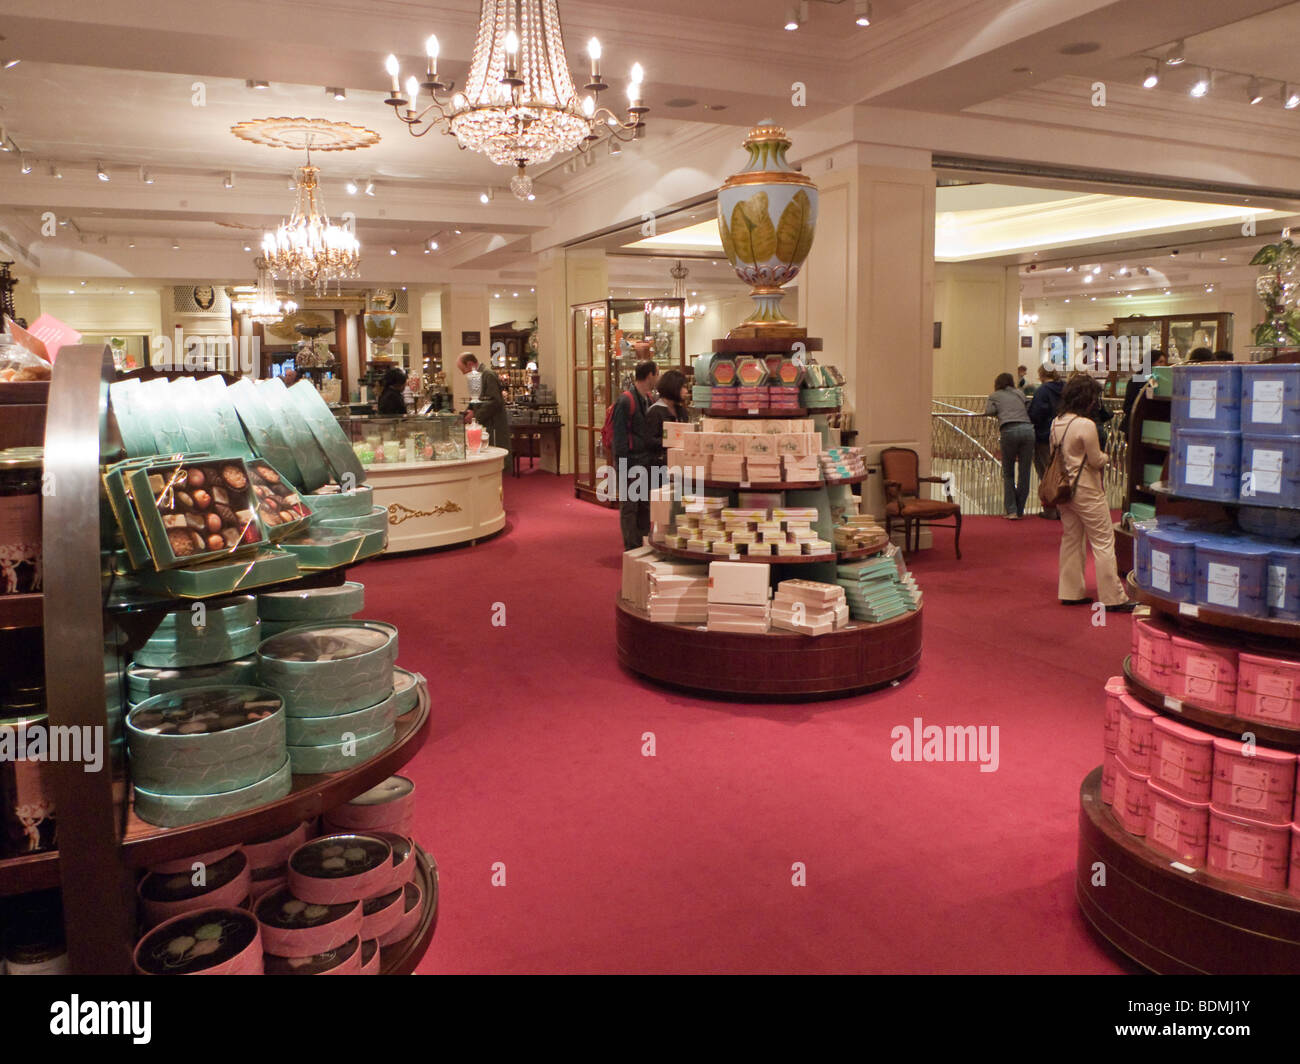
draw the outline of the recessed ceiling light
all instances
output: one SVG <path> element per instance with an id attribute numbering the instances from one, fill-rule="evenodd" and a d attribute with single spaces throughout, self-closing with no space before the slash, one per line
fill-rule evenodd
<path id="1" fill-rule="evenodd" d="M 243 247 L 243 251 L 247 253 L 247 252 L 251 252 L 251 246 L 246 243 Z"/>
<path id="2" fill-rule="evenodd" d="M 325 90 L 327 94 L 331 96 L 334 100 L 339 101 L 346 99 L 346 92 L 345 88 L 339 87 L 327 87 Z"/>
<path id="3" fill-rule="evenodd" d="M 136 245 L 134 240 L 128 240 L 128 248 L 135 249 Z"/>
<path id="4" fill-rule="evenodd" d="M 484 204 L 488 204 L 492 198 L 491 193 L 489 192 L 482 192 L 479 197 L 480 203 Z"/>
<path id="5" fill-rule="evenodd" d="M 358 183 L 354 180 L 348 180 L 345 186 L 346 192 L 350 195 L 355 195 L 358 191 Z"/>
<path id="6" fill-rule="evenodd" d="M 428 250 L 437 250 L 439 246 L 438 242 L 434 239 L 430 239 L 428 243 Z"/>
<path id="7" fill-rule="evenodd" d="M 174 239 L 171 246 L 173 250 L 179 250 L 180 246 L 179 242 Z"/>
<path id="8" fill-rule="evenodd" d="M 397 249 L 395 248 L 390 248 L 390 255 L 393 256 L 397 255 Z"/>
<path id="9" fill-rule="evenodd" d="M 512 295 L 513 298 L 517 298 L 520 294 L 517 292 L 513 292 Z"/>
<path id="10" fill-rule="evenodd" d="M 57 165 L 52 165 L 50 168 L 50 176 L 57 180 L 61 180 L 63 177 L 61 170 Z"/>
<path id="11" fill-rule="evenodd" d="M 453 232 L 456 235 L 462 235 L 462 230 L 460 229 L 454 229 Z"/>

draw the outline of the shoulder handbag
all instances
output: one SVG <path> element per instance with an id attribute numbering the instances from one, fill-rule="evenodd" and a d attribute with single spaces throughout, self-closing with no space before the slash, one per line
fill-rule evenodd
<path id="1" fill-rule="evenodd" d="M 1074 421 L 1072 420 L 1066 427 L 1059 442 L 1052 450 L 1050 459 L 1039 485 L 1039 501 L 1045 509 L 1052 509 L 1072 500 L 1086 460 L 1086 455 L 1071 481 L 1066 468 L 1063 446 L 1068 432 Z"/>

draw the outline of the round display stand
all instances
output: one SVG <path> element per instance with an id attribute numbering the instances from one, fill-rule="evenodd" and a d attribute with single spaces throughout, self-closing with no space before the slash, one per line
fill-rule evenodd
<path id="1" fill-rule="evenodd" d="M 1100 797 L 1100 766 L 1084 779 L 1080 793 L 1079 844 L 1075 892 L 1081 911 L 1097 933 L 1134 961 L 1158 974 L 1300 974 L 1300 900 L 1286 893 L 1265 891 L 1212 876 L 1201 870 L 1183 871 L 1123 829 Z"/>
<path id="2" fill-rule="evenodd" d="M 922 639 L 921 609 L 877 625 L 854 620 L 848 627 L 818 637 L 782 631 L 759 634 L 708 632 L 700 625 L 654 623 L 643 613 L 619 598 L 616 605 L 616 636 L 619 660 L 624 667 L 660 684 L 720 697 L 739 696 L 748 701 L 809 701 L 845 696 L 877 688 L 908 675 L 920 662 Z"/>

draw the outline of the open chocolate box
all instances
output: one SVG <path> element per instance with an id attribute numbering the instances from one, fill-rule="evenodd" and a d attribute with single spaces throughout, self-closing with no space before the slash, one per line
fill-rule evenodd
<path id="1" fill-rule="evenodd" d="M 305 527 L 312 517 L 312 510 L 293 485 L 268 462 L 257 457 L 246 461 L 257 516 L 268 538 L 275 542 L 293 534 Z"/>
<path id="2" fill-rule="evenodd" d="M 241 458 L 203 458 L 163 461 L 128 469 L 124 475 L 156 569 L 165 569 L 250 552 L 268 541 L 254 510 L 258 502 L 246 464 Z"/>

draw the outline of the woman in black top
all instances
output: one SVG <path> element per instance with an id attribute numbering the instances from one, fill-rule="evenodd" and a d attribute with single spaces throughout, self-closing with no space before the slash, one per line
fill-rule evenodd
<path id="1" fill-rule="evenodd" d="M 378 414 L 386 416 L 403 416 L 407 413 L 403 393 L 407 375 L 399 368 L 393 367 L 387 371 L 382 379 L 380 392 L 376 404 Z"/>
<path id="2" fill-rule="evenodd" d="M 649 466 L 666 467 L 667 458 L 663 424 L 668 421 L 685 422 L 690 420 L 685 408 L 684 392 L 686 387 L 685 377 L 679 370 L 671 369 L 659 376 L 657 388 L 659 398 L 649 409 L 646 416 L 647 432 L 647 449 L 649 453 Z"/>

